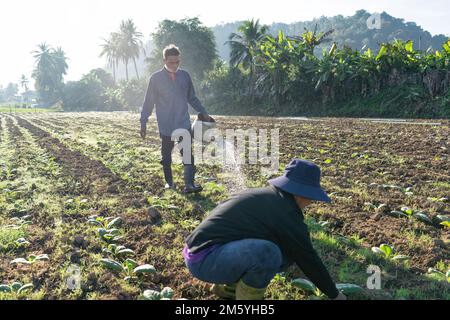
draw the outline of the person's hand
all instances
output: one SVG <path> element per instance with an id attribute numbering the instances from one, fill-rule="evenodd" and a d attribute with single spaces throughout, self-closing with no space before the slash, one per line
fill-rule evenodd
<path id="1" fill-rule="evenodd" d="M 347 300 L 347 297 L 343 293 L 339 291 L 339 293 L 337 297 L 332 300 Z"/>
<path id="2" fill-rule="evenodd" d="M 145 139 L 146 135 L 146 127 L 141 127 L 140 131 L 140 135 L 142 139 Z"/>
<path id="3" fill-rule="evenodd" d="M 209 122 L 215 122 L 215 121 L 212 117 L 207 114 L 200 114 L 199 113 L 198 118 L 200 121 Z"/>

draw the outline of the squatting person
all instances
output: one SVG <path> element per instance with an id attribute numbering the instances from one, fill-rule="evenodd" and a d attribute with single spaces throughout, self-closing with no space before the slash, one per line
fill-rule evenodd
<path id="1" fill-rule="evenodd" d="M 199 119 L 205 121 L 214 122 L 213 118 L 209 116 L 199 100 L 196 96 L 193 84 L 190 76 L 188 72 L 179 68 L 181 62 L 180 55 L 180 50 L 174 45 L 169 45 L 163 51 L 163 57 L 164 67 L 160 70 L 151 75 L 148 87 L 142 109 L 140 121 L 141 125 L 140 135 L 144 139 L 146 135 L 146 125 L 151 114 L 156 105 L 156 114 L 161 140 L 161 152 L 162 158 L 161 162 L 166 183 L 165 188 L 176 189 L 175 185 L 173 181 L 171 163 L 172 165 L 172 153 L 174 146 L 174 142 L 171 138 L 173 132 L 178 129 L 184 129 L 191 130 L 190 116 L 188 110 L 188 103 L 198 112 Z M 184 192 L 188 193 L 201 191 L 202 187 L 194 184 L 195 171 L 194 158 L 192 154 L 190 161 L 183 158 L 185 187 Z"/>
<path id="2" fill-rule="evenodd" d="M 265 188 L 249 189 L 233 196 L 217 206 L 199 226 L 188 236 L 183 252 L 186 265 L 193 276 L 205 282 L 213 283 L 212 291 L 221 298 L 244 300 L 256 300 L 263 299 L 267 287 L 273 277 L 294 262 L 317 287 L 330 298 L 341 300 L 346 299 L 345 295 L 338 291 L 330 275 L 312 245 L 307 227 L 304 221 L 302 210 L 314 200 L 330 202 L 330 198 L 320 186 L 320 170 L 318 166 L 305 160 L 293 159 L 286 168 L 284 175 L 268 181 L 271 185 Z"/>

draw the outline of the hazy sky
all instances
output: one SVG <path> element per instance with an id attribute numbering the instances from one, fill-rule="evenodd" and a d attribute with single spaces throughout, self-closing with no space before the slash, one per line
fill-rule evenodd
<path id="1" fill-rule="evenodd" d="M 221 22 L 230 22 L 255 18 L 259 18 L 262 23 L 303 21 L 322 16 L 333 16 L 339 14 L 346 16 L 353 15 L 358 9 L 364 9 L 370 12 L 386 12 L 395 17 L 403 18 L 407 21 L 413 21 L 432 34 L 450 34 L 450 0 L 325 0 L 317 1 L 291 0 L 281 1 L 255 0 L 229 0 L 223 1 L 201 0 L 175 0 L 158 2 L 147 0 L 28 0 L 1 0 L 0 5 L 0 40 L 2 44 L 0 54 L 0 85 L 6 86 L 8 82 L 17 82 L 22 73 L 30 79 L 33 66 L 32 52 L 40 42 L 46 42 L 53 46 L 61 46 L 69 58 L 69 70 L 65 80 L 77 80 L 91 69 L 105 65 L 103 59 L 99 58 L 101 39 L 107 37 L 109 33 L 117 29 L 121 20 L 132 18 L 140 31 L 144 34 L 146 42 L 160 20 L 167 19 L 178 20 L 187 17 L 198 16 L 205 25 L 212 26 Z M 30 80 L 30 87 L 34 87 L 34 82 Z"/>

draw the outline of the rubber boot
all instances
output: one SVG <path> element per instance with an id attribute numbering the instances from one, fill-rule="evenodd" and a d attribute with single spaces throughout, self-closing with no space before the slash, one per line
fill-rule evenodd
<path id="1" fill-rule="evenodd" d="M 230 299 L 235 300 L 236 298 L 236 283 L 231 285 L 221 284 L 214 284 L 211 289 L 211 292 L 217 296 L 222 299 Z"/>
<path id="2" fill-rule="evenodd" d="M 164 176 L 166 183 L 164 188 L 166 189 L 170 189 L 175 190 L 176 188 L 175 183 L 174 185 L 173 180 L 171 164 L 164 164 L 163 167 Z"/>
<path id="3" fill-rule="evenodd" d="M 195 165 L 184 165 L 184 178 L 185 186 L 184 193 L 196 193 L 201 191 L 204 189 L 200 186 L 194 184 L 195 169 Z"/>
<path id="4" fill-rule="evenodd" d="M 241 280 L 237 283 L 236 290 L 236 300 L 264 300 L 264 295 L 267 287 L 261 288 L 262 289 L 256 288 L 254 288 L 246 284 Z"/>

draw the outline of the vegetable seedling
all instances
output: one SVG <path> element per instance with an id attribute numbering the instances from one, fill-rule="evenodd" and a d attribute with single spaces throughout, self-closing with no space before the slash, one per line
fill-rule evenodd
<path id="1" fill-rule="evenodd" d="M 100 238 L 102 240 L 108 243 L 112 243 L 117 241 L 121 239 L 122 237 L 120 234 L 120 230 L 115 228 L 109 229 L 99 228 L 97 231 Z"/>
<path id="2" fill-rule="evenodd" d="M 31 225 L 32 223 L 29 219 L 32 217 L 28 215 L 27 215 L 20 218 L 16 217 L 10 219 L 15 223 L 5 226 L 7 228 L 15 229 L 19 229 L 28 225 Z"/>
<path id="3" fill-rule="evenodd" d="M 5 284 L 1 284 L 0 287 L 0 292 L 9 293 L 15 293 L 20 294 L 34 287 L 32 283 L 30 283 L 23 285 L 23 284 L 19 282 L 15 282 L 10 285 Z"/>
<path id="4" fill-rule="evenodd" d="M 89 217 L 88 222 L 92 224 L 96 225 L 104 229 L 110 229 L 118 227 L 122 223 L 122 219 L 119 217 L 106 217 L 98 216 L 94 215 Z"/>
<path id="5" fill-rule="evenodd" d="M 168 287 L 166 287 L 160 292 L 159 292 L 155 290 L 145 290 L 142 295 L 141 298 L 143 300 L 171 300 L 173 297 L 173 293 L 174 293 L 172 289 Z"/>
<path id="6" fill-rule="evenodd" d="M 444 275 L 444 272 L 442 272 L 434 268 L 429 268 L 427 272 L 428 274 L 432 274 L 437 276 L 440 279 L 445 279 L 446 281 L 450 283 L 450 270 L 448 270 Z"/>
<path id="7" fill-rule="evenodd" d="M 431 219 L 425 212 L 421 211 L 416 211 L 408 207 L 403 207 L 398 211 L 391 211 L 390 214 L 392 216 L 399 217 L 416 218 L 416 219 L 428 224 L 432 225 L 433 223 Z"/>
<path id="8" fill-rule="evenodd" d="M 378 247 L 372 247 L 372 252 L 373 252 L 384 257 L 384 258 L 396 261 L 404 261 L 409 260 L 409 257 L 405 255 L 395 255 L 393 254 L 394 252 L 393 248 L 389 245 L 385 244 L 382 244 Z"/>
<path id="9" fill-rule="evenodd" d="M 104 267 L 112 271 L 121 273 L 125 273 L 124 280 L 128 281 L 133 279 L 139 276 L 147 274 L 152 274 L 156 273 L 156 269 L 152 265 L 146 264 L 139 266 L 135 260 L 131 259 L 126 259 L 122 264 L 114 260 L 104 258 L 100 260 L 100 261 Z"/>
<path id="10" fill-rule="evenodd" d="M 443 203 L 448 202 L 449 199 L 446 197 L 436 198 L 438 197 L 430 197 L 426 198 L 430 201 L 435 202 L 441 202 Z"/>
<path id="11" fill-rule="evenodd" d="M 134 255 L 134 251 L 122 245 L 113 244 L 109 244 L 108 247 L 103 249 L 103 252 L 107 254 L 109 254 L 119 259 L 124 257 L 128 255 Z"/>
<path id="12" fill-rule="evenodd" d="M 292 285 L 301 289 L 305 291 L 313 293 L 316 297 L 323 296 L 323 295 L 317 287 L 310 281 L 306 279 L 302 279 L 300 278 L 292 281 Z M 341 284 L 336 284 L 336 288 L 340 291 L 346 295 L 349 295 L 357 293 L 364 291 L 365 290 L 361 287 L 355 284 L 345 283 L 339 283 Z"/>
<path id="13" fill-rule="evenodd" d="M 49 260 L 49 258 L 47 254 L 43 254 L 37 255 L 31 254 L 33 255 L 29 255 L 27 259 L 23 258 L 18 258 L 11 261 L 10 264 L 25 264 L 30 265 L 35 263 L 39 261 L 44 261 Z"/>

